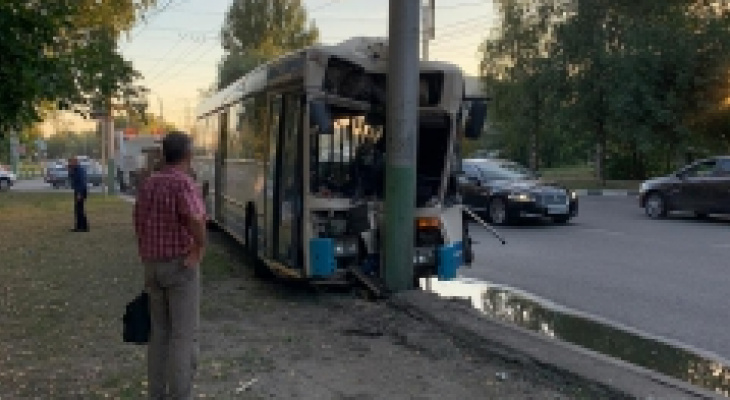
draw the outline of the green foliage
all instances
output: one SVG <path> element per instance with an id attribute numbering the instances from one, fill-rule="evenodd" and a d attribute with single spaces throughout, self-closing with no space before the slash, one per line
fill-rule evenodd
<path id="1" fill-rule="evenodd" d="M 308 22 L 306 12 L 300 0 L 234 0 L 229 9 L 221 32 L 222 46 L 226 52 L 219 66 L 217 88 L 223 88 L 260 64 L 290 51 L 311 45 L 318 40 L 319 32 L 313 21 Z"/>
<path id="2" fill-rule="evenodd" d="M 86 155 L 96 159 L 100 157 L 101 142 L 100 138 L 94 131 L 88 132 L 73 132 L 66 131 L 59 132 L 47 139 L 47 151 L 46 155 L 47 159 L 66 159 L 72 156 L 79 155 Z"/>
<path id="3" fill-rule="evenodd" d="M 689 0 L 652 1 L 568 0 L 543 0 L 536 2 L 521 0 L 500 0 L 502 24 L 498 32 L 483 44 L 482 75 L 495 100 L 492 105 L 493 122 L 503 134 L 502 145 L 510 156 L 537 166 L 569 165 L 584 162 L 591 154 L 595 154 L 600 176 L 635 179 L 665 172 L 684 162 L 688 146 L 711 148 L 718 152 L 728 151 L 730 129 L 728 74 L 730 67 L 730 15 L 727 9 Z"/>
<path id="4" fill-rule="evenodd" d="M 117 50 L 117 40 L 122 33 L 130 29 L 141 14 L 154 4 L 155 0 L 130 0 L 108 1 L 86 0 L 65 0 L 38 2 L 23 0 L 7 0 L 0 3 L 0 54 L 4 55 L 0 68 L 0 135 L 10 129 L 19 129 L 41 118 L 40 107 L 45 102 L 60 104 L 61 108 L 86 113 L 105 104 L 110 100 L 116 100 L 129 105 L 141 106 L 140 97 L 144 90 L 132 84 L 138 75 L 129 62 L 125 61 Z"/>

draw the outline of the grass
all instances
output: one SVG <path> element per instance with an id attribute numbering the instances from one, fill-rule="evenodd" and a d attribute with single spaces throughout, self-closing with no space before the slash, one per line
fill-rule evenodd
<path id="1" fill-rule="evenodd" d="M 594 177 L 594 171 L 592 166 L 572 166 L 568 167 L 549 168 L 541 170 L 541 176 L 545 179 L 555 181 L 571 189 L 608 189 L 631 190 L 638 190 L 642 181 L 628 180 L 608 180 L 602 182 Z"/>
<path id="2" fill-rule="evenodd" d="M 115 197 L 91 195 L 88 205 L 91 233 L 70 233 L 72 218 L 72 199 L 69 193 L 22 193 L 10 191 L 0 194 L 0 394 L 0 399 L 141 399 L 146 398 L 145 347 L 121 343 L 121 318 L 125 304 L 138 294 L 143 285 L 142 266 L 138 260 L 131 220 L 131 205 Z M 214 233 L 202 264 L 203 280 L 201 302 L 201 357 L 195 380 L 197 398 L 254 400 L 272 397 L 271 393 L 285 393 L 279 398 L 294 398 L 310 385 L 331 385 L 332 398 L 376 398 L 352 393 L 346 383 L 374 379 L 389 383 L 386 390 L 409 390 L 400 383 L 406 381 L 413 391 L 422 382 L 420 376 L 432 376 L 440 385 L 447 380 L 459 380 L 487 398 L 500 398 L 501 388 L 484 386 L 482 376 L 463 377 L 463 371 L 487 371 L 488 375 L 511 368 L 495 360 L 467 361 L 477 354 L 455 348 L 450 339 L 423 322 L 380 304 L 360 302 L 347 295 L 340 297 L 319 296 L 310 288 L 255 280 L 236 248 Z M 342 333 L 363 326 L 373 326 L 386 332 L 382 338 L 354 337 Z M 403 339 L 408 331 L 434 336 L 436 344 L 413 345 Z M 516 394 L 533 387 L 533 383 L 512 379 L 502 383 Z M 341 370 L 344 383 L 333 380 L 330 367 Z M 577 384 L 560 390 L 573 395 L 585 385 Z M 558 383 L 541 381 L 534 390 L 539 393 L 543 384 L 557 389 Z M 250 391 L 241 389 L 255 379 L 260 379 Z M 446 356 L 440 361 L 428 355 L 432 351 Z M 515 369 L 532 375 L 527 367 Z"/>
<path id="3" fill-rule="evenodd" d="M 591 166 L 583 165 L 585 166 L 575 166 L 551 168 L 540 169 L 542 176 L 552 179 L 591 179 L 595 173 Z"/>
<path id="4" fill-rule="evenodd" d="M 91 233 L 69 233 L 73 220 L 71 195 L 59 193 L 7 193 L 0 193 L 0 279 L 2 290 L 0 294 L 0 376 L 0 398 L 98 398 L 139 399 L 145 396 L 146 386 L 144 346 L 125 345 L 121 340 L 121 318 L 125 305 L 143 288 L 142 266 L 138 260 L 131 219 L 132 206 L 115 197 L 91 196 L 88 203 L 88 214 L 91 226 Z M 203 262 L 203 285 L 213 285 L 234 274 L 237 268 L 223 247 L 212 243 Z M 242 356 L 234 353 L 229 356 L 210 352 L 199 362 L 199 398 L 215 391 L 215 376 L 223 374 L 220 365 L 226 366 L 239 361 Z M 210 309 L 206 313 L 219 314 L 215 299 L 209 299 L 203 302 Z M 261 368 L 268 368 L 267 360 L 260 360 Z M 246 359 L 257 356 L 249 353 L 243 355 Z M 207 341 L 216 342 L 217 338 L 208 336 Z"/>

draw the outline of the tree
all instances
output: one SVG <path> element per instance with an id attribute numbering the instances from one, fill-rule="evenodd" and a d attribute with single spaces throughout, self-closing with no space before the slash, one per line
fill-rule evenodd
<path id="1" fill-rule="evenodd" d="M 140 16 L 154 4 L 156 0 L 130 0 L 108 1 L 86 0 L 61 0 L 49 2 L 22 0 L 7 0 L 0 3 L 0 53 L 5 55 L 0 66 L 0 135 L 10 129 L 18 129 L 40 119 L 39 107 L 44 102 L 58 103 L 63 108 L 85 113 L 111 98 L 116 98 L 139 106 L 141 88 L 132 84 L 138 75 L 127 61 L 123 59 L 116 49 L 117 40 L 122 33 L 129 30 Z"/>
<path id="2" fill-rule="evenodd" d="M 290 51 L 310 45 L 317 41 L 319 33 L 313 21 L 307 22 L 307 14 L 300 0 L 234 0 L 227 13 L 221 35 L 225 54 L 220 64 L 217 84 L 218 88 L 223 88 L 260 64 Z"/>
<path id="3" fill-rule="evenodd" d="M 558 12 L 563 6 L 561 1 L 545 2 L 536 5 L 532 2 L 521 0 L 504 0 L 499 3 L 502 17 L 502 23 L 494 38 L 485 42 L 481 49 L 484 56 L 481 66 L 481 71 L 486 87 L 490 89 L 492 97 L 493 122 L 499 131 L 505 134 L 503 146 L 514 158 L 527 163 L 535 170 L 541 166 L 541 149 L 554 141 L 559 121 L 554 118 L 559 99 L 556 95 L 560 93 L 563 80 L 564 68 L 559 58 L 551 58 Z"/>
<path id="4" fill-rule="evenodd" d="M 576 163 L 589 151 L 596 155 L 597 176 L 637 179 L 672 169 L 676 158 L 690 145 L 728 149 L 730 111 L 728 107 L 730 59 L 730 8 L 699 0 L 669 0 L 661 2 L 646 0 L 542 0 L 533 5 L 523 0 L 501 0 L 502 28 L 482 46 L 483 56 L 482 73 L 488 87 L 494 91 L 492 117 L 505 135 L 509 155 L 528 160 L 525 143 L 533 141 L 542 157 L 557 157 L 562 164 Z M 560 146 L 545 146 L 546 141 L 560 143 Z M 534 137 L 541 138 L 536 146 Z M 536 112 L 539 103 L 542 111 Z"/>

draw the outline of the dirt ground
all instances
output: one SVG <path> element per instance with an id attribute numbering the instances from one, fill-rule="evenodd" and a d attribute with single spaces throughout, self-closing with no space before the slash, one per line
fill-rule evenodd
<path id="1" fill-rule="evenodd" d="M 363 300 L 347 291 L 324 291 L 300 284 L 256 280 L 238 248 L 220 233 L 214 233 L 203 266 L 201 360 L 196 381 L 196 397 L 222 399 L 326 399 L 349 400 L 390 399 L 529 399 L 606 398 L 609 394 L 594 386 L 562 377 L 554 371 L 521 365 L 489 356 L 454 340 L 440 329 L 385 302 L 376 303 Z M 89 202 L 90 233 L 71 233 L 72 207 L 70 194 L 0 192 L 0 399 L 143 399 L 146 394 L 144 347 L 121 343 L 121 317 L 125 304 L 142 289 L 142 269 L 137 259 L 131 221 L 131 205 L 117 199 L 94 195 Z"/>

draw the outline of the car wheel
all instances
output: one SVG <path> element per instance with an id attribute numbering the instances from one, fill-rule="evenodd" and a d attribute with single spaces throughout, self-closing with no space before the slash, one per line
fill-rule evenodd
<path id="1" fill-rule="evenodd" d="M 703 212 L 695 212 L 694 214 L 697 219 L 701 219 L 704 220 L 709 218 L 708 214 Z"/>
<path id="2" fill-rule="evenodd" d="M 552 219 L 554 223 L 561 224 L 567 224 L 569 221 L 571 217 L 570 215 L 560 215 L 562 216 L 557 216 Z"/>
<path id="3" fill-rule="evenodd" d="M 489 206 L 488 212 L 489 218 L 492 223 L 496 225 L 504 225 L 508 224 L 509 220 L 508 211 L 506 203 L 504 199 L 499 197 L 495 197 L 490 201 Z"/>
<path id="4" fill-rule="evenodd" d="M 647 197 L 645 203 L 645 212 L 648 217 L 653 218 L 661 218 L 667 216 L 667 210 L 666 203 L 664 197 L 660 193 L 656 192 L 651 192 Z"/>

